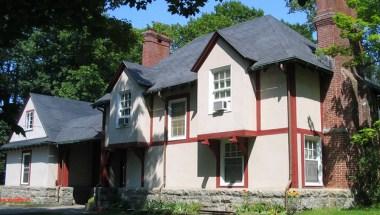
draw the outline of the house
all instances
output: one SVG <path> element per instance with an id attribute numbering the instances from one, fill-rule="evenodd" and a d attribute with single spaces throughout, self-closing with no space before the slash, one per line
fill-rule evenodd
<path id="1" fill-rule="evenodd" d="M 347 58 L 338 57 L 334 59 L 315 55 L 316 45 L 271 16 L 264 16 L 198 38 L 169 55 L 170 39 L 151 30 L 144 33 L 144 40 L 142 65 L 126 62 L 122 63 L 107 90 L 107 95 L 93 105 L 103 107 L 105 116 L 105 138 L 102 148 L 102 186 L 122 187 L 126 190 L 142 189 L 149 190 L 193 190 L 184 194 L 190 198 L 204 198 L 204 190 L 246 189 L 251 190 L 274 190 L 283 192 L 289 185 L 294 188 L 327 191 L 331 188 L 349 189 L 349 177 L 352 172 L 350 156 L 347 145 L 350 134 L 362 125 L 370 124 L 376 116 L 376 96 L 379 88 L 366 80 L 355 77 L 342 64 Z M 353 14 L 343 0 L 330 1 L 319 0 L 316 23 L 319 47 L 349 43 L 339 37 L 339 32 L 332 19 L 334 12 L 338 11 Z M 172 198 L 177 199 L 178 193 L 172 193 Z M 197 197 L 194 190 L 200 190 Z"/>
<path id="2" fill-rule="evenodd" d="M 92 108 L 90 103 L 62 98 L 31 93 L 29 98 L 19 119 L 18 124 L 25 130 L 25 136 L 13 133 L 8 144 L 1 146 L 1 150 L 6 152 L 6 173 L 5 186 L 0 191 L 3 198 L 7 196 L 14 198 L 29 198 L 33 201 L 39 201 L 43 203 L 57 201 L 58 196 L 52 195 L 50 199 L 39 200 L 38 197 L 45 196 L 50 189 L 52 193 L 56 192 L 57 187 L 73 187 L 72 193 L 66 194 L 72 203 L 73 198 L 78 204 L 87 201 L 89 195 L 92 194 L 92 188 L 98 183 L 99 175 L 100 143 L 102 127 L 101 128 L 102 117 L 101 112 Z M 32 197 L 25 196 L 25 188 L 27 191 Z M 29 190 L 35 190 L 36 194 Z"/>

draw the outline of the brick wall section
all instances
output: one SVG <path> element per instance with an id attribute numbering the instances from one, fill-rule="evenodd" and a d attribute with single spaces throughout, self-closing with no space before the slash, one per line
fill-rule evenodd
<path id="1" fill-rule="evenodd" d="M 369 103 L 367 98 L 369 90 L 363 88 L 362 82 L 360 82 L 350 69 L 344 68 L 343 64 L 350 58 L 339 56 L 334 58 L 333 67 L 333 73 L 332 77 L 324 77 L 322 94 L 323 110 L 322 116 L 323 122 L 323 130 L 328 131 L 323 140 L 324 182 L 326 187 L 344 188 L 349 187 L 349 179 L 354 170 L 353 153 L 350 152 L 349 140 L 351 134 L 361 126 L 366 125 L 371 123 L 369 105 L 362 105 Z M 315 20 L 315 24 L 317 29 L 318 47 L 323 48 L 328 47 L 334 44 L 339 45 L 349 45 L 349 41 L 340 37 L 340 31 L 333 21 L 333 17 L 337 11 L 354 16 L 355 12 L 346 5 L 345 0 L 317 0 L 317 16 Z"/>
<path id="2" fill-rule="evenodd" d="M 152 30 L 149 30 L 143 33 L 144 39 L 143 46 L 142 61 L 142 65 L 147 67 L 151 67 L 157 64 L 163 59 L 169 56 L 170 50 L 170 39 L 167 37 Z"/>

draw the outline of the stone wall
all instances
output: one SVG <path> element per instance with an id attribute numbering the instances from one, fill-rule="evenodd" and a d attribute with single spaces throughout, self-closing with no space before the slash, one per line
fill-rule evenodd
<path id="1" fill-rule="evenodd" d="M 114 201 L 127 201 L 132 208 L 137 208 L 143 205 L 146 200 L 159 200 L 175 202 L 198 202 L 202 204 L 203 208 L 209 210 L 232 211 L 234 207 L 240 205 L 245 201 L 254 202 L 269 202 L 275 204 L 284 205 L 285 201 L 284 191 L 245 191 L 228 189 L 220 190 L 168 190 L 164 189 L 160 192 L 159 190 L 152 191 L 140 190 L 130 190 L 123 188 L 96 188 L 96 200 L 98 208 L 106 208 L 111 206 Z M 300 196 L 297 200 L 299 208 L 306 209 L 328 207 L 349 208 L 353 203 L 353 198 L 349 190 L 325 189 L 299 189 Z"/>
<path id="2" fill-rule="evenodd" d="M 74 203 L 73 194 L 73 188 L 69 187 L 48 187 L 50 188 L 43 187 L 39 187 L 17 186 L 0 186 L 0 199 L 3 199 L 9 202 L 12 202 L 12 199 L 21 199 L 25 202 L 30 202 L 36 204 L 52 204 L 67 205 L 71 205 Z"/>

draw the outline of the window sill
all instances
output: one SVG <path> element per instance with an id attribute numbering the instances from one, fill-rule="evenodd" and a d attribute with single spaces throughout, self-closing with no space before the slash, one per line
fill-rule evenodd
<path id="1" fill-rule="evenodd" d="M 323 183 L 305 183 L 304 187 L 323 187 L 324 186 Z"/>
<path id="2" fill-rule="evenodd" d="M 233 111 L 229 110 L 224 110 L 226 111 L 216 112 L 212 112 L 212 111 L 208 113 L 208 115 L 215 116 L 220 116 L 227 113 L 231 113 Z"/>
<path id="3" fill-rule="evenodd" d="M 184 136 L 180 136 L 182 137 L 176 137 L 168 138 L 168 141 L 175 141 L 182 140 L 186 140 L 186 137 Z"/>

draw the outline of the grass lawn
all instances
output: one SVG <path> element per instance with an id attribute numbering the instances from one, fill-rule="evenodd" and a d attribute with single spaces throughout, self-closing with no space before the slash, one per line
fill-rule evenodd
<path id="1" fill-rule="evenodd" d="M 333 209 L 319 209 L 307 211 L 305 211 L 299 214 L 300 215 L 380 215 L 380 208 L 373 208 L 353 209 L 337 209 L 331 208 Z"/>

